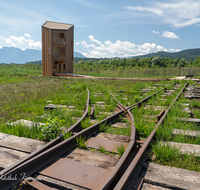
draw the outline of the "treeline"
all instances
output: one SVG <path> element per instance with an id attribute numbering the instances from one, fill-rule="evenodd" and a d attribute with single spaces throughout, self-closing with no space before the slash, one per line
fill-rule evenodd
<path id="1" fill-rule="evenodd" d="M 200 57 L 196 57 L 193 61 L 191 60 L 189 61 L 184 58 L 181 59 L 179 58 L 174 59 L 170 58 L 162 58 L 159 56 L 155 57 L 151 57 L 149 58 L 147 57 L 137 58 L 133 58 L 113 59 L 109 59 L 89 60 L 84 60 L 82 59 L 76 62 L 74 62 L 74 69 L 85 71 L 100 70 L 123 70 L 143 68 L 165 68 L 186 67 L 200 67 Z"/>
<path id="2" fill-rule="evenodd" d="M 35 70 L 40 70 L 42 69 L 42 65 L 32 63 L 20 64 L 12 63 L 8 64 L 2 63 L 0 65 L 0 69 L 8 69 L 6 68 L 13 69 L 17 69 L 15 68 L 20 69 Z"/>
<path id="3" fill-rule="evenodd" d="M 165 58 L 158 56 L 157 57 L 153 57 L 131 58 L 114 58 L 108 59 L 110 58 L 104 59 L 82 59 L 75 61 L 74 62 L 74 69 L 81 71 L 85 71 L 104 70 L 122 70 L 137 69 L 144 68 L 149 69 L 162 68 L 166 68 L 187 67 L 200 67 L 200 57 L 197 57 L 193 60 L 188 61 L 187 59 L 183 58 L 182 59 L 178 58 L 174 59 L 170 58 Z M 40 60 L 41 61 L 28 62 L 25 64 L 17 64 L 13 63 L 9 64 L 2 63 L 0 66 L 1 69 L 6 68 L 20 68 L 32 70 L 42 70 L 42 61 Z"/>
<path id="4" fill-rule="evenodd" d="M 36 64 L 42 66 L 42 60 L 38 60 L 40 61 L 34 61 L 28 62 L 25 64 Z"/>

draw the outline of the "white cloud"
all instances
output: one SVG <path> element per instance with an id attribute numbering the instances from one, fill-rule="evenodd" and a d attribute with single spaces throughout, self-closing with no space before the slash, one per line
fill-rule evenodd
<path id="1" fill-rule="evenodd" d="M 153 33 L 157 34 L 161 34 L 157 31 L 153 31 Z"/>
<path id="2" fill-rule="evenodd" d="M 175 34 L 175 33 L 167 31 L 163 31 L 163 32 L 162 36 L 167 38 L 178 39 L 180 38 Z"/>
<path id="3" fill-rule="evenodd" d="M 81 43 L 77 42 L 74 44 L 78 45 Z"/>
<path id="4" fill-rule="evenodd" d="M 30 38 L 32 37 L 28 34 L 25 34 L 23 35 L 29 38 Z"/>
<path id="5" fill-rule="evenodd" d="M 181 50 L 179 49 L 169 49 L 170 52 L 179 52 Z"/>
<path id="6" fill-rule="evenodd" d="M 103 43 L 96 39 L 95 38 L 95 37 L 91 35 L 89 38 L 92 43 L 90 44 L 89 44 L 85 41 L 81 41 L 81 45 L 87 50 L 87 53 L 82 53 L 83 55 L 87 57 L 98 58 L 103 58 L 108 57 L 106 58 L 117 57 L 124 57 L 141 55 L 159 51 L 168 51 L 167 49 L 162 46 L 158 45 L 154 43 L 145 43 L 141 45 L 137 45 L 133 43 L 127 41 L 121 42 L 123 41 L 118 40 L 114 43 L 108 40 Z"/>
<path id="7" fill-rule="evenodd" d="M 101 42 L 95 39 L 93 35 L 90 35 L 89 38 L 91 41 L 99 45 L 101 45 Z"/>
<path id="8" fill-rule="evenodd" d="M 159 15 L 159 16 L 163 14 L 163 11 L 159 9 L 155 8 L 144 7 L 136 6 L 138 7 L 133 7 L 130 6 L 126 8 L 130 10 L 135 10 L 140 11 L 149 12 Z"/>
<path id="9" fill-rule="evenodd" d="M 41 49 L 41 42 L 39 41 L 35 41 L 31 39 L 28 39 L 28 40 L 23 37 L 9 36 L 11 37 L 7 38 L 0 36 L 0 40 L 2 40 L 5 45 L 8 46 L 17 47 L 23 49 L 31 48 L 32 49 Z"/>
<path id="10" fill-rule="evenodd" d="M 139 11 L 140 12 L 144 12 L 144 16 L 148 17 L 156 15 L 158 17 L 154 17 L 154 18 L 158 19 L 162 22 L 168 23 L 174 27 L 183 27 L 191 25 L 200 23 L 200 0 L 180 0 L 170 1 L 168 0 L 168 2 L 160 2 L 158 1 L 154 3 L 148 4 L 148 6 L 141 7 L 135 6 L 136 7 L 132 6 L 127 7 L 126 6 L 127 10 L 132 10 L 135 12 Z"/>
<path id="11" fill-rule="evenodd" d="M 78 0 L 78 2 L 88 7 L 92 7 L 92 5 L 86 1 L 84 0 Z"/>

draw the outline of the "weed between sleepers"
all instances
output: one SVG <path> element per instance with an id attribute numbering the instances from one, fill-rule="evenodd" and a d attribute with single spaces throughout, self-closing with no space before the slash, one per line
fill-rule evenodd
<path id="1" fill-rule="evenodd" d="M 0 126 L 0 130 L 3 134 L 4 133 L 17 136 L 22 137 L 24 137 L 34 139 L 40 139 L 42 136 L 42 131 L 39 127 L 39 126 L 36 125 L 30 128 L 27 127 L 20 124 L 16 125 L 11 125 L 1 124 Z"/>
<path id="2" fill-rule="evenodd" d="M 101 102 L 105 102 L 105 106 L 95 105 L 94 108 L 94 118 L 97 118 L 97 114 L 98 115 L 100 116 L 99 120 L 106 118 L 106 114 L 99 114 L 99 112 L 113 112 L 116 107 L 117 102 L 111 96 L 108 92 L 104 90 L 104 88 L 100 85 L 101 86 L 93 85 L 91 89 L 91 85 L 88 86 L 90 86 L 89 88 L 91 93 L 90 104 L 94 104 L 98 101 Z M 97 92 L 101 93 L 103 95 L 98 95 L 94 96 Z"/>
<path id="3" fill-rule="evenodd" d="M 109 154 L 109 152 L 107 152 L 104 146 L 99 144 L 98 143 L 98 148 L 100 152 L 105 154 Z"/>
<path id="4" fill-rule="evenodd" d="M 75 138 L 77 145 L 78 148 L 87 150 L 88 148 L 87 147 L 87 142 L 88 144 L 87 140 L 85 143 L 85 139 L 83 136 L 83 138 L 80 136 L 79 136 Z"/>
<path id="5" fill-rule="evenodd" d="M 157 132 L 156 130 L 157 138 L 157 139 L 165 141 L 169 141 L 186 143 L 193 144 L 200 144 L 200 137 L 197 135 L 196 137 L 192 137 L 187 135 L 173 135 L 173 129 L 179 129 L 188 130 L 199 131 L 199 127 L 198 124 L 190 122 L 185 122 L 179 121 L 175 118 L 178 117 L 190 117 L 190 115 L 179 110 L 181 109 L 180 106 L 179 101 L 172 106 L 171 110 L 168 114 L 168 116 L 165 122 L 164 123 L 162 128 L 158 128 Z M 182 103 L 182 100 L 181 101 Z"/>
<path id="6" fill-rule="evenodd" d="M 112 127 L 107 125 L 104 129 L 104 133 L 107 133 L 119 135 L 130 136 L 131 132 L 131 127 L 130 126 L 126 128 L 118 128 Z"/>
<path id="7" fill-rule="evenodd" d="M 155 126 L 155 121 L 154 123 L 152 118 L 149 119 L 143 118 L 142 114 L 143 115 L 153 115 L 155 116 L 159 114 L 161 110 L 156 110 L 152 107 L 145 109 L 144 105 L 143 104 L 140 108 L 136 107 L 132 110 L 132 113 L 135 119 L 135 125 L 137 130 L 137 134 L 142 138 L 144 138 L 148 137 L 151 132 Z M 151 103 L 149 104 L 153 103 L 153 105 L 157 105 L 157 101 L 159 105 L 164 105 L 158 102 L 162 102 L 163 101 L 159 101 L 155 99 L 160 96 L 163 92 L 160 92 L 159 94 L 151 98 L 148 102 L 148 104 Z M 173 94 L 172 97 L 168 96 L 166 96 L 166 101 L 168 102 L 167 104 L 171 103 L 175 97 L 176 97 L 179 92 L 177 89 Z M 171 83 L 168 87 L 168 89 L 172 89 L 174 85 L 174 83 Z M 155 101 L 156 100 L 156 104 L 154 103 Z M 151 121 L 152 119 L 152 122 L 149 121 Z"/>
<path id="8" fill-rule="evenodd" d="M 42 125 L 40 126 L 42 133 L 41 140 L 48 141 L 50 141 L 54 139 L 61 134 L 62 131 L 61 130 L 62 126 L 60 122 L 60 119 L 57 117 L 53 118 L 49 117 L 46 123 L 46 125 Z"/>
<path id="9" fill-rule="evenodd" d="M 91 123 L 89 118 L 85 118 L 82 122 L 81 120 L 81 125 L 82 129 L 85 129 L 92 125 L 92 123 Z"/>
<path id="10" fill-rule="evenodd" d="M 190 170 L 200 172 L 200 157 L 196 156 L 193 154 L 188 154 L 190 155 L 184 154 L 183 155 L 180 151 L 180 148 L 172 147 L 169 145 L 168 144 L 164 145 L 159 144 L 159 142 L 157 142 L 157 143 L 153 145 L 153 149 L 152 153 L 155 154 L 156 158 L 154 162 L 158 164 L 160 164 L 175 167 Z"/>
<path id="11" fill-rule="evenodd" d="M 159 141 L 169 141 L 181 143 L 196 144 L 200 145 L 200 136 L 192 136 L 181 134 L 177 135 L 173 135 L 173 129 L 178 129 L 189 130 L 200 131 L 199 128 L 198 124 L 187 122 L 178 121 L 175 117 L 182 117 L 189 118 L 192 116 L 188 113 L 185 113 L 183 110 L 185 106 L 184 104 L 188 104 L 196 107 L 197 110 L 198 104 L 193 100 L 191 100 L 185 99 L 182 94 L 181 96 L 178 100 L 172 107 L 169 113 L 167 118 L 162 127 L 158 128 L 156 132 L 157 142 L 153 146 L 153 152 L 156 156 L 155 163 L 186 169 L 200 172 L 200 157 L 195 155 L 196 154 L 184 154 L 180 152 L 180 148 L 172 147 L 169 144 L 163 145 L 160 144 Z M 193 113 L 193 109 L 191 109 L 192 111 Z M 193 114 L 194 115 L 195 111 Z"/>
<path id="12" fill-rule="evenodd" d="M 125 146 L 122 144 L 121 144 L 116 147 L 116 148 L 120 156 L 122 156 L 125 151 Z"/>

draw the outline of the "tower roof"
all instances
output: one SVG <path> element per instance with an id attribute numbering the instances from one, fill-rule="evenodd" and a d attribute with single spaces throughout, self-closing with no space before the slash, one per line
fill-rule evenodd
<path id="1" fill-rule="evenodd" d="M 43 28 L 44 27 L 51 29 L 56 29 L 67 30 L 74 25 L 70 24 L 61 23 L 55 22 L 47 21 L 43 24 Z"/>

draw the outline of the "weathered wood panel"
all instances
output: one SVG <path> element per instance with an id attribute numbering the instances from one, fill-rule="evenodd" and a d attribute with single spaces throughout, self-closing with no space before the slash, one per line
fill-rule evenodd
<path id="1" fill-rule="evenodd" d="M 73 73 L 73 49 L 74 37 L 73 35 L 74 31 L 74 27 L 71 27 L 68 31 L 68 73 Z"/>

